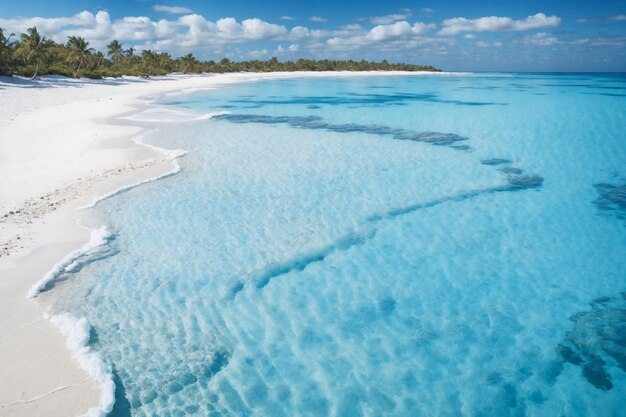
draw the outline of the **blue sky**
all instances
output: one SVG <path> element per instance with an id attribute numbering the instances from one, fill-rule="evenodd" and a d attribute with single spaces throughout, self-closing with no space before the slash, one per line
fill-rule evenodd
<path id="1" fill-rule="evenodd" d="M 626 71 L 626 0 L 603 0 L 597 1 L 557 0 L 459 0 L 437 1 L 405 0 L 333 0 L 267 0 L 263 1 L 239 0 L 77 0 L 65 1 L 33 0 L 26 2 L 2 0 L 0 7 L 0 27 L 18 33 L 35 24 L 46 36 L 64 42 L 69 34 L 83 36 L 96 48 L 103 49 L 110 40 L 117 39 L 128 47 L 166 51 L 176 56 L 190 51 L 202 59 L 220 59 L 225 56 L 234 60 L 277 57 L 282 60 L 301 58 L 378 59 L 432 65 L 448 70 L 497 71 Z"/>

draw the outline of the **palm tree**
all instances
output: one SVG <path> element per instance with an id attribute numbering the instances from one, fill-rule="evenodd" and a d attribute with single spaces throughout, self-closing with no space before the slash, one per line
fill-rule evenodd
<path id="1" fill-rule="evenodd" d="M 107 55 L 112 59 L 115 64 L 119 64 L 120 60 L 124 57 L 124 51 L 122 45 L 119 41 L 115 40 L 112 40 L 107 46 Z"/>
<path id="2" fill-rule="evenodd" d="M 181 65 L 181 70 L 186 73 L 189 69 L 194 67 L 198 62 L 196 58 L 194 57 L 192 53 L 191 53 L 179 58 Z"/>
<path id="3" fill-rule="evenodd" d="M 11 52 L 13 45 L 11 38 L 16 34 L 11 33 L 7 38 L 4 33 L 4 29 L 0 27 L 0 73 L 3 73 L 3 69 L 6 69 L 8 71 L 11 58 Z"/>
<path id="4" fill-rule="evenodd" d="M 162 53 L 157 54 L 157 59 L 156 64 L 158 69 L 167 73 L 171 72 L 173 68 L 173 61 L 171 55 L 165 52 L 160 52 Z"/>
<path id="5" fill-rule="evenodd" d="M 16 51 L 16 55 L 23 58 L 26 63 L 33 61 L 36 63 L 35 71 L 31 79 L 33 79 L 37 76 L 41 63 L 46 59 L 46 49 L 47 43 L 45 37 L 40 35 L 36 27 L 27 28 L 27 33 L 21 34 L 21 39 Z"/>
<path id="6" fill-rule="evenodd" d="M 93 48 L 89 48 L 89 43 L 83 37 L 70 36 L 68 39 L 67 46 L 69 50 L 68 59 L 70 63 L 78 64 L 74 76 L 77 77 L 80 70 L 83 65 L 89 57 L 95 51 Z"/>
<path id="7" fill-rule="evenodd" d="M 135 53 L 135 48 L 131 47 L 124 51 L 126 59 L 125 58 L 125 63 L 128 65 L 132 63 L 137 60 L 137 56 L 133 53 Z"/>
<path id="8" fill-rule="evenodd" d="M 157 65 L 158 58 L 157 54 L 150 50 L 143 50 L 141 54 L 142 64 L 143 71 L 146 76 L 150 76 L 154 74 L 154 70 Z"/>
<path id="9" fill-rule="evenodd" d="M 91 63 L 92 70 L 98 70 L 102 64 L 107 62 L 105 56 L 102 52 L 98 51 L 96 53 L 92 55 L 92 65 Z"/>

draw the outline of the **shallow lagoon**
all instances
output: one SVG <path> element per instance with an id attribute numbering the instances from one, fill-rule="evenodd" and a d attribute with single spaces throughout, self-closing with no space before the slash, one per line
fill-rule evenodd
<path id="1" fill-rule="evenodd" d="M 91 345 L 114 367 L 117 390 L 115 416 L 282 416 L 420 416 L 442 415 L 493 416 L 618 416 L 626 406 L 626 231 L 623 200 L 626 159 L 626 78 L 616 75 L 472 74 L 467 75 L 306 79 L 263 81 L 161 98 L 158 106 L 202 114 L 229 112 L 213 118 L 190 117 L 186 123 L 161 124 L 146 140 L 169 149 L 188 149 L 179 174 L 126 192 L 97 205 L 114 235 L 108 245 L 65 276 L 53 289 L 59 295 L 54 310 L 87 318 L 93 327 Z"/>

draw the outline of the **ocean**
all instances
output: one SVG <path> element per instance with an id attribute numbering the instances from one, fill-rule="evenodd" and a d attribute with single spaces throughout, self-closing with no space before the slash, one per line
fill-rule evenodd
<path id="1" fill-rule="evenodd" d="M 258 81 L 156 97 L 152 106 L 124 120 L 150 129 L 139 140 L 179 155 L 180 172 L 118 193 L 89 208 L 105 220 L 95 243 L 65 266 L 45 290 L 55 292 L 54 314 L 81 318 L 88 331 L 88 349 L 101 360 L 116 388 L 112 416 L 623 416 L 626 405 L 626 75 L 622 74 L 553 74 L 469 73 L 436 75 L 303 78 Z"/>

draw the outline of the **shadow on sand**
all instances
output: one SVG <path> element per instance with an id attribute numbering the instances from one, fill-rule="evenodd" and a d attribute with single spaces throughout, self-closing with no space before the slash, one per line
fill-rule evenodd
<path id="1" fill-rule="evenodd" d="M 15 76 L 0 76 L 0 90 L 10 87 L 25 88 L 50 88 L 73 87 L 80 88 L 90 85 L 109 85 L 113 86 L 117 85 L 138 84 L 154 80 L 172 80 L 184 77 L 193 77 L 189 75 L 175 74 L 164 76 L 145 77 L 125 76 L 118 78 L 89 79 L 85 78 L 76 79 L 57 75 L 51 75 L 39 77 L 33 80 L 27 77 Z"/>

